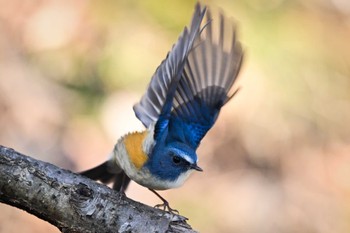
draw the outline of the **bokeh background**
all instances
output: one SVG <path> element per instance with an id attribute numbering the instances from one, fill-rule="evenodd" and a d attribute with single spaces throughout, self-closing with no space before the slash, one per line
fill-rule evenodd
<path id="1" fill-rule="evenodd" d="M 162 192 L 172 206 L 188 217 L 191 226 L 202 232 L 283 233 L 319 233 L 350 232 L 350 13 L 350 0 L 219 0 L 205 2 L 210 5 L 224 9 L 225 13 L 238 21 L 240 38 L 245 50 L 245 60 L 237 87 L 241 86 L 241 91 L 223 110 L 215 126 L 202 142 L 198 152 L 204 173 L 196 173 L 182 188 Z M 195 1 L 182 0 L 170 1 L 147 0 L 89 1 L 0 0 L 0 144 L 67 169 L 81 171 L 103 162 L 119 137 L 128 132 L 143 128 L 132 112 L 132 106 L 141 96 L 155 70 L 192 16 Z M 0 204 L 0 233 L 59 232 L 53 226 L 20 210 Z M 146 189 L 133 183 L 126 194 L 133 199 L 152 205 L 159 203 L 158 199 Z"/>

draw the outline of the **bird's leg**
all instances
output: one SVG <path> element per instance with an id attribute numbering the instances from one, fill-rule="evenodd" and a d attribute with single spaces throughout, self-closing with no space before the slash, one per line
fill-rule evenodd
<path id="1" fill-rule="evenodd" d="M 125 179 L 123 175 L 122 180 L 122 182 L 120 188 L 119 186 L 119 190 L 117 190 L 122 196 L 126 197 L 125 191 L 127 190 L 124 188 Z"/>
<path id="2" fill-rule="evenodd" d="M 130 181 L 130 180 L 123 172 L 122 174 L 117 176 L 115 179 L 116 179 L 113 185 L 113 189 L 119 192 L 121 195 L 126 196 L 125 192 L 128 185 Z"/>
<path id="3" fill-rule="evenodd" d="M 123 175 L 122 178 L 122 182 L 119 192 L 123 194 L 125 196 L 126 196 L 125 194 L 126 188 L 128 184 L 127 178 L 126 175 Z"/>
<path id="4" fill-rule="evenodd" d="M 175 214 L 173 213 L 179 214 L 179 211 L 175 209 L 172 209 L 169 204 L 170 203 L 154 190 L 149 188 L 150 191 L 152 192 L 159 198 L 163 201 L 163 204 L 158 204 L 154 207 L 157 208 L 161 208 L 165 211 L 167 211 L 173 214 Z"/>

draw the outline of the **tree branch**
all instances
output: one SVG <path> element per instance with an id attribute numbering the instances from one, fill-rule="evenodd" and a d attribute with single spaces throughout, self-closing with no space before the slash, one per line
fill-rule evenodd
<path id="1" fill-rule="evenodd" d="M 138 203 L 111 189 L 104 185 L 95 182 L 89 179 L 66 170 L 57 167 L 51 164 L 36 160 L 0 145 L 0 202 L 15 206 L 51 223 L 63 232 L 178 232 L 194 232 L 186 222 L 184 217 L 172 214 Z"/>

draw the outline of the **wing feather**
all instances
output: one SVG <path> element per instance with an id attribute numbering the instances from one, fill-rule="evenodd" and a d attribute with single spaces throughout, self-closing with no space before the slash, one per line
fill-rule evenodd
<path id="1" fill-rule="evenodd" d="M 145 126 L 149 127 L 155 121 L 155 139 L 162 133 L 167 132 L 167 140 L 182 140 L 196 149 L 202 139 L 215 122 L 221 108 L 236 92 L 231 90 L 239 72 L 243 56 L 241 44 L 236 39 L 236 26 L 233 20 L 227 18 L 220 12 L 217 20 L 213 19 L 211 11 L 197 4 L 195 9 L 190 28 L 185 28 L 178 40 L 154 74 L 145 94 L 134 107 L 135 114 Z M 206 23 L 201 22 L 206 14 Z M 167 130 L 170 126 L 172 130 Z"/>
<path id="2" fill-rule="evenodd" d="M 136 115 L 143 124 L 147 127 L 153 122 L 157 121 L 163 108 L 172 85 L 176 86 L 178 81 L 175 79 L 180 79 L 184 63 L 192 47 L 195 40 L 199 33 L 200 25 L 205 13 L 206 9 L 197 4 L 195 10 L 192 20 L 190 30 L 186 27 L 176 43 L 168 54 L 166 58 L 157 69 L 151 80 L 146 92 L 141 99 L 139 103 L 135 104 L 133 109 Z M 175 92 L 176 87 L 174 88 Z"/>
<path id="3" fill-rule="evenodd" d="M 243 56 L 243 52 L 240 44 L 236 39 L 236 29 L 234 21 L 226 18 L 221 12 L 216 22 L 212 17 L 212 13 L 209 9 L 206 13 L 206 18 L 207 22 L 202 30 L 200 36 L 196 38 L 195 45 L 188 56 L 186 62 L 183 74 L 180 80 L 175 94 L 173 106 L 174 110 L 173 115 L 174 122 L 182 120 L 181 125 L 186 132 L 187 137 L 185 140 L 191 144 L 195 148 L 199 145 L 200 141 L 215 122 L 222 106 L 232 97 L 235 92 L 231 94 L 230 92 L 239 72 Z M 184 127 L 184 122 L 187 122 Z"/>

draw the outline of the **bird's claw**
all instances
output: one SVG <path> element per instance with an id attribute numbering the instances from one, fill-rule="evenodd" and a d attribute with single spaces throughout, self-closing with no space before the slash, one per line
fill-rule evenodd
<path id="1" fill-rule="evenodd" d="M 170 207 L 169 203 L 166 201 L 165 200 L 162 204 L 158 204 L 154 206 L 154 208 L 161 209 L 170 213 L 173 214 L 179 215 L 179 211 Z"/>

